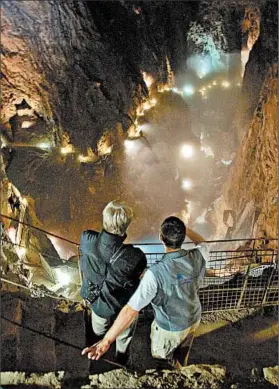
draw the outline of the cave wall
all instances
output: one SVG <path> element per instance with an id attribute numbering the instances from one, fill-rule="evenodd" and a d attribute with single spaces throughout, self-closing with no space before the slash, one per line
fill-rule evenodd
<path id="1" fill-rule="evenodd" d="M 113 52 L 98 30 L 93 21 L 86 3 L 71 0 L 67 2 L 43 1 L 2 1 L 2 47 L 3 57 L 2 61 L 3 81 L 3 123 L 7 121 L 15 111 L 15 103 L 20 103 L 24 98 L 31 107 L 57 130 L 57 142 L 63 144 L 63 132 L 68 134 L 72 143 L 79 146 L 86 145 L 95 145 L 97 140 L 105 129 L 113 128 L 118 121 L 125 121 L 125 115 L 132 104 L 132 94 L 137 92 L 138 84 L 141 80 L 141 75 L 136 73 L 138 80 L 133 79 L 122 57 Z"/>
<path id="2" fill-rule="evenodd" d="M 209 2 L 176 2 L 175 7 L 170 1 L 150 2 L 111 1 L 99 2 L 70 0 L 66 2 L 57 2 L 52 0 L 38 1 L 16 0 L 1 2 L 2 30 L 2 116 L 1 123 L 11 141 L 26 141 L 26 136 L 21 137 L 21 130 L 17 131 L 17 136 L 12 132 L 10 119 L 17 113 L 19 104 L 25 101 L 45 123 L 35 131 L 41 133 L 41 137 L 52 137 L 53 144 L 64 145 L 70 142 L 79 147 L 95 147 L 97 142 L 105 131 L 114 131 L 118 122 L 126 130 L 132 122 L 129 116 L 135 118 L 135 108 L 148 93 L 141 71 L 153 73 L 158 81 L 166 81 L 167 77 L 166 56 L 169 60 L 173 71 L 185 69 L 188 50 L 187 36 L 191 20 L 199 21 L 205 25 L 205 30 L 214 30 L 216 22 L 226 43 L 223 48 L 228 51 L 239 50 L 241 42 L 240 28 L 235 28 L 235 24 L 239 25 L 244 8 L 243 1 L 231 2 L 229 8 L 219 1 Z M 36 132 L 31 137 L 36 142 Z M 219 39 L 218 34 L 213 39 Z"/>
<path id="3" fill-rule="evenodd" d="M 246 65 L 243 81 L 242 96 L 239 107 L 238 116 L 239 114 L 237 133 L 238 138 L 241 143 L 242 138 L 247 130 L 259 101 L 261 90 L 267 73 L 270 66 L 278 61 L 278 6 L 277 2 L 271 1 L 267 1 L 261 4 L 260 11 L 261 17 L 260 26 L 260 32 L 259 37 L 255 43 L 250 53 L 248 61 Z"/>
<path id="4" fill-rule="evenodd" d="M 44 129 L 40 132 L 46 137 L 51 134 L 53 145 L 65 145 L 69 142 L 81 148 L 94 147 L 104 132 L 114 130 L 119 122 L 126 131 L 135 117 L 136 107 L 148 93 L 141 71 L 153 73 L 158 81 L 167 81 L 166 55 L 171 57 L 174 64 L 177 56 L 185 56 L 187 47 L 186 42 L 187 25 L 193 13 L 190 4 L 179 2 L 178 7 L 173 7 L 167 2 L 140 2 L 138 8 L 130 1 L 118 1 L 98 2 L 70 0 L 66 2 L 58 2 L 50 0 L 42 1 L 13 0 L 1 2 L 2 30 L 2 113 L 1 126 L 10 141 L 26 141 L 25 128 L 18 129 L 16 137 L 10 120 L 18 113 L 18 106 L 24 101 L 44 122 Z M 33 143 L 38 140 L 33 132 L 31 139 Z M 170 24 L 170 17 L 178 21 Z"/>
<path id="5" fill-rule="evenodd" d="M 278 234 L 278 182 L 277 178 L 278 156 L 278 135 L 277 130 L 278 126 L 277 103 L 278 105 L 277 91 L 278 87 L 277 70 L 277 64 L 273 64 L 269 69 L 261 91 L 260 98 L 248 130 L 243 139 L 233 166 L 230 172 L 228 179 L 223 188 L 223 193 L 221 198 L 215 202 L 214 223 L 216 226 L 215 238 L 269 237 L 276 238 Z M 223 216 L 228 209 L 234 212 L 234 221 L 230 231 L 230 236 L 228 236 L 228 230 L 224 223 Z"/>
<path id="6" fill-rule="evenodd" d="M 261 21 L 260 34 L 250 53 L 249 59 L 246 65 L 242 90 L 242 96 L 238 112 L 239 125 L 238 129 L 239 149 L 226 183 L 223 187 L 222 196 L 215 202 L 212 217 L 215 227 L 215 238 L 232 237 L 236 238 L 251 237 L 277 237 L 278 233 L 277 213 L 278 193 L 277 169 L 278 163 L 278 136 L 277 132 L 278 124 L 278 101 L 277 94 L 278 88 L 277 67 L 278 39 L 277 35 L 278 27 L 278 6 L 276 2 L 267 1 L 261 4 Z M 234 224 L 228 229 L 224 222 L 224 214 L 228 211 L 234 211 Z"/>

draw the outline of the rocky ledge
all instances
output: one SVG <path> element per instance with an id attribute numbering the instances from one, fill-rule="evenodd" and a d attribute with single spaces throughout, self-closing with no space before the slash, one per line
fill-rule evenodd
<path id="1" fill-rule="evenodd" d="M 70 388 L 83 389 L 130 388 L 146 388 L 150 389 L 154 388 L 217 389 L 248 389 L 252 388 L 263 389 L 273 388 L 278 385 L 278 366 L 272 367 L 267 367 L 262 370 L 257 369 L 253 369 L 250 376 L 245 379 L 238 380 L 236 377 L 231 377 L 227 375 L 225 367 L 218 365 L 190 365 L 178 371 L 174 371 L 164 370 L 160 371 L 154 370 L 148 370 L 141 376 L 136 373 L 129 372 L 122 369 L 109 372 L 81 377 L 73 377 L 68 373 L 62 371 L 39 374 L 27 374 L 23 372 L 1 372 L 1 382 L 2 386 L 25 388 L 46 388 L 65 389 Z"/>

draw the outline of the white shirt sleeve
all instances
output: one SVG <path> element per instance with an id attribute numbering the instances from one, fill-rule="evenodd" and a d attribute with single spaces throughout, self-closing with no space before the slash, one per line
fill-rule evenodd
<path id="1" fill-rule="evenodd" d="M 127 304 L 133 309 L 138 312 L 150 303 L 155 297 L 157 293 L 157 283 L 155 278 L 153 274 L 150 270 L 147 270 L 144 275 L 140 282 L 139 286 L 130 299 Z"/>

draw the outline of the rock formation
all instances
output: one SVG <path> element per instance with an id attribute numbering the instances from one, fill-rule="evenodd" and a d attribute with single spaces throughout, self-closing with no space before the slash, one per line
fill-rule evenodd
<path id="1" fill-rule="evenodd" d="M 249 60 L 246 66 L 243 85 L 242 112 L 239 112 L 241 124 L 240 144 L 238 152 L 226 183 L 223 188 L 223 196 L 214 203 L 215 212 L 213 217 L 216 228 L 215 238 L 224 238 L 228 231 L 223 221 L 224 211 L 229 210 L 236 214 L 234 224 L 230 233 L 234 238 L 253 237 L 271 237 L 275 238 L 278 234 L 277 212 L 278 196 L 277 167 L 278 163 L 278 139 L 277 132 L 278 124 L 277 105 L 278 101 L 277 96 L 277 38 L 270 32 L 278 29 L 276 23 L 272 16 L 277 12 L 277 4 L 269 2 L 262 10 L 261 25 L 261 31 L 258 39 L 251 51 Z"/>
<path id="2" fill-rule="evenodd" d="M 241 233 L 248 236 L 259 234 L 274 235 L 276 189 L 275 166 L 277 159 L 274 149 L 277 140 L 273 130 L 276 123 L 274 92 L 275 88 L 275 70 L 269 70 L 276 61 L 277 48 L 275 34 L 277 5 L 273 2 L 236 0 L 228 4 L 219 0 L 196 2 L 178 2 L 175 7 L 168 1 L 133 4 L 128 1 L 100 2 L 80 2 L 72 0 L 66 2 L 5 0 L 1 2 L 2 24 L 2 90 L 1 149 L 7 175 L 2 171 L 4 181 L 10 180 L 22 195 L 28 195 L 35 200 L 35 210 L 45 227 L 59 229 L 77 239 L 80 231 L 93 223 L 96 228 L 100 227 L 100 210 L 105 202 L 113 196 L 124 197 L 130 188 L 118 184 L 122 179 L 120 165 L 123 161 L 119 148 L 127 136 L 136 135 L 135 126 L 137 113 L 151 91 L 144 79 L 144 73 L 154 79 L 154 86 L 174 81 L 176 74 L 184 70 L 187 56 L 213 47 L 225 53 L 240 51 L 247 32 L 253 45 L 244 76 L 242 92 L 234 133 L 229 136 L 238 139 L 239 153 L 224 189 L 222 203 L 218 203 L 220 209 L 212 219 L 216 227 L 216 238 L 227 234 L 223 222 L 223 211 L 233 211 L 237 216 L 235 236 Z M 243 227 L 243 221 L 247 216 L 249 228 Z M 242 169 L 246 162 L 251 174 Z M 270 194 L 260 189 L 268 185 Z M 135 205 L 140 214 L 144 207 Z M 74 224 L 78 225 L 75 231 L 69 229 Z M 80 208 L 89 203 L 86 212 Z M 136 205 L 135 193 L 130 196 Z M 206 43 L 201 39 L 210 36 Z"/>

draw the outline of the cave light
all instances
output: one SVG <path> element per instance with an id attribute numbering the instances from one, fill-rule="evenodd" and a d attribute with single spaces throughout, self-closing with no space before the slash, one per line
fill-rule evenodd
<path id="1" fill-rule="evenodd" d="M 150 131 L 152 128 L 153 127 L 147 124 L 142 124 L 137 127 L 137 128 L 139 136 L 143 136 L 143 133 L 147 133 L 150 132 Z"/>
<path id="2" fill-rule="evenodd" d="M 182 146 L 181 151 L 183 157 L 186 158 L 191 158 L 193 156 L 194 152 L 193 146 L 186 144 Z"/>
<path id="3" fill-rule="evenodd" d="M 79 162 L 84 163 L 88 162 L 88 157 L 84 156 L 85 155 L 80 154 L 78 157 Z"/>
<path id="4" fill-rule="evenodd" d="M 23 109 L 18 109 L 17 111 L 17 115 L 20 116 L 33 116 L 34 112 L 32 108 L 21 108 Z"/>
<path id="5" fill-rule="evenodd" d="M 154 99 L 150 99 L 152 100 L 150 101 L 153 106 L 155 106 L 157 104 L 157 100 L 153 98 Z"/>
<path id="6" fill-rule="evenodd" d="M 223 160 L 222 158 L 221 162 L 225 165 L 227 166 L 231 164 L 232 162 L 232 160 Z"/>
<path id="7" fill-rule="evenodd" d="M 148 101 L 144 102 L 142 105 L 143 111 L 149 110 L 152 106 L 150 102 Z"/>
<path id="8" fill-rule="evenodd" d="M 160 83 L 159 85 L 158 83 L 157 90 L 159 93 L 163 93 L 163 92 L 172 90 L 172 88 L 170 88 L 170 86 L 166 83 L 162 84 L 164 83 Z"/>
<path id="9" fill-rule="evenodd" d="M 192 65 L 192 68 L 197 71 L 196 72 L 197 76 L 201 79 L 202 79 L 206 76 L 212 71 L 212 67 L 211 63 L 210 56 L 201 56 L 199 55 L 195 57 L 194 62 Z"/>
<path id="10" fill-rule="evenodd" d="M 184 94 L 187 96 L 192 96 L 195 92 L 195 90 L 193 86 L 191 85 L 185 85 L 183 89 Z"/>
<path id="11" fill-rule="evenodd" d="M 182 182 L 182 189 L 184 190 L 188 190 L 192 188 L 192 181 L 188 179 L 183 179 Z"/>
<path id="12" fill-rule="evenodd" d="M 3 148 L 7 147 L 7 143 L 5 139 L 3 139 L 5 138 L 1 136 L 0 140 L 1 138 L 1 148 Z"/>
<path id="13" fill-rule="evenodd" d="M 208 74 L 211 72 L 211 65 L 209 59 L 210 58 L 202 58 L 202 60 L 199 56 L 199 60 L 197 64 L 197 74 L 200 79 L 202 79 Z"/>
<path id="14" fill-rule="evenodd" d="M 64 271 L 61 269 L 56 269 L 56 274 L 58 281 L 61 286 L 65 286 L 70 283 L 70 278 L 69 274 L 68 274 Z"/>
<path id="15" fill-rule="evenodd" d="M 18 251 L 18 255 L 21 257 L 25 255 L 26 253 L 26 248 L 24 247 L 19 247 Z"/>
<path id="16" fill-rule="evenodd" d="M 212 85 L 216 86 L 217 85 L 217 81 L 214 80 L 212 84 Z"/>
<path id="17" fill-rule="evenodd" d="M 39 144 L 38 143 L 37 147 L 42 149 L 45 150 L 50 148 L 50 145 L 48 143 L 44 142 L 43 142 Z"/>
<path id="18" fill-rule="evenodd" d="M 152 84 L 153 84 L 155 80 L 154 79 L 151 75 L 146 73 L 147 72 L 142 72 L 144 81 L 148 89 L 149 88 L 150 88 Z"/>
<path id="19" fill-rule="evenodd" d="M 61 148 L 61 153 L 65 155 L 67 154 L 75 152 L 74 151 L 74 147 L 70 144 L 69 144 L 66 146 Z"/>
<path id="20" fill-rule="evenodd" d="M 134 141 L 130 140 L 125 140 L 124 143 L 125 149 L 129 152 L 135 151 L 136 147 L 136 145 Z"/>
<path id="21" fill-rule="evenodd" d="M 113 148 L 112 144 L 111 146 L 107 147 L 106 152 L 105 150 L 104 155 L 111 154 Z"/>
<path id="22" fill-rule="evenodd" d="M 27 129 L 34 125 L 34 122 L 28 121 L 23 121 L 21 127 L 23 129 Z"/>
<path id="23" fill-rule="evenodd" d="M 222 82 L 221 85 L 225 88 L 231 87 L 230 86 L 231 84 L 227 81 L 226 80 Z"/>
<path id="24" fill-rule="evenodd" d="M 8 227 L 7 234 L 9 237 L 11 241 L 11 242 L 15 244 L 16 242 L 16 229 L 14 227 L 10 227 L 9 229 Z"/>

